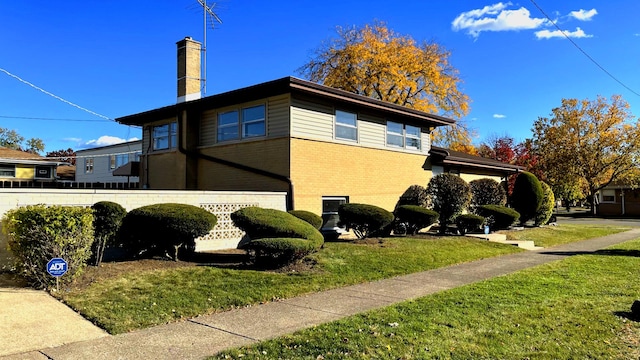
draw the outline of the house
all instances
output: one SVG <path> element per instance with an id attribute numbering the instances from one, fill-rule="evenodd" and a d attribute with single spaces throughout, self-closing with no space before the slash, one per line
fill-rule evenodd
<path id="1" fill-rule="evenodd" d="M 0 181 L 3 182 L 3 187 L 11 187 L 14 183 L 22 185 L 25 184 L 32 186 L 36 183 L 52 182 L 56 180 L 56 169 L 58 165 L 62 164 L 61 162 L 49 161 L 39 155 L 11 149 L 0 146 Z"/>
<path id="2" fill-rule="evenodd" d="M 324 86 L 292 77 L 287 77 L 199 99 L 200 85 L 199 57 L 201 45 L 188 37 L 178 43 L 178 100 L 176 104 L 115 119 L 120 123 L 142 127 L 143 133 L 140 181 L 146 189 L 281 191 L 288 192 L 288 207 L 326 214 L 334 212 L 340 203 L 353 202 L 373 204 L 392 210 L 401 194 L 412 184 L 427 185 L 434 172 L 454 172 L 500 178 L 521 168 L 477 158 L 473 159 L 446 150 L 431 147 L 430 134 L 436 127 L 451 125 L 454 120 Z"/>
<path id="3" fill-rule="evenodd" d="M 640 216 L 640 188 L 635 187 L 622 183 L 614 183 L 607 186 L 598 192 L 598 201 L 596 207 L 597 214 L 603 216 Z"/>
<path id="4" fill-rule="evenodd" d="M 508 176 L 518 172 L 525 171 L 524 167 L 501 162 L 493 159 L 484 158 L 453 150 L 432 146 L 430 152 L 430 156 L 427 161 L 427 169 L 431 170 L 433 175 L 437 175 L 443 173 L 452 173 L 460 176 L 467 182 L 483 178 L 490 178 L 498 182 L 505 180 Z"/>
<path id="5" fill-rule="evenodd" d="M 132 184 L 137 184 L 139 181 L 139 163 L 142 152 L 142 140 L 128 142 L 76 151 L 76 170 L 75 181 L 82 183 L 112 183 L 116 182 Z"/>

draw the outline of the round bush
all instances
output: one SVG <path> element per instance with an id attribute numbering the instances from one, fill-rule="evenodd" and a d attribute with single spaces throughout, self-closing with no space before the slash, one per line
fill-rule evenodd
<path id="1" fill-rule="evenodd" d="M 503 206 L 495 205 L 481 205 L 476 209 L 476 213 L 481 216 L 485 218 L 487 225 L 489 225 L 492 231 L 496 230 L 505 229 L 509 228 L 511 225 L 519 219 L 520 215 L 517 211 Z"/>
<path id="2" fill-rule="evenodd" d="M 463 179 L 456 175 L 450 174 L 440 174 L 431 179 L 427 187 L 430 201 L 433 205 L 433 209 L 440 214 L 439 220 L 440 226 L 440 233 L 445 234 L 447 225 L 452 222 L 455 217 L 463 212 L 469 205 L 471 198 L 471 190 L 469 186 Z"/>
<path id="3" fill-rule="evenodd" d="M 92 207 L 94 217 L 93 222 L 95 239 L 92 248 L 92 257 L 91 262 L 96 266 L 100 265 L 106 247 L 112 247 L 116 245 L 117 241 L 117 234 L 123 219 L 128 212 L 122 206 L 114 202 L 106 201 L 102 201 L 94 204 Z"/>
<path id="4" fill-rule="evenodd" d="M 131 250 L 136 257 L 143 254 L 154 255 L 169 255 L 172 259 L 177 260 L 179 248 L 183 253 L 190 254 L 195 250 L 195 239 L 208 234 L 218 221 L 215 215 L 203 209 L 193 205 L 172 203 L 163 203 L 140 207 L 129 212 L 124 218 L 119 232 L 122 245 Z"/>
<path id="5" fill-rule="evenodd" d="M 322 226 L 323 224 L 323 218 L 309 211 L 303 210 L 291 210 L 287 212 L 294 216 L 307 222 L 319 230 Z"/>
<path id="6" fill-rule="evenodd" d="M 373 205 L 353 203 L 339 205 L 338 212 L 341 226 L 344 226 L 348 229 L 352 229 L 357 237 L 361 239 L 369 237 L 373 233 L 382 229 L 391 223 L 394 219 L 394 215 L 390 212 L 382 208 Z"/>
<path id="7" fill-rule="evenodd" d="M 481 216 L 473 214 L 462 214 L 457 217 L 455 221 L 458 229 L 461 235 L 465 235 L 466 233 L 475 231 L 479 230 L 484 223 L 485 222 L 485 218 Z"/>
<path id="8" fill-rule="evenodd" d="M 484 178 L 471 181 L 469 184 L 471 189 L 472 195 L 471 206 L 474 208 L 481 205 L 498 205 L 505 206 L 507 198 L 505 189 L 502 185 L 493 179 Z"/>
<path id="9" fill-rule="evenodd" d="M 82 272 L 90 255 L 91 247 L 94 240 L 93 217 L 91 209 L 81 207 L 33 205 L 16 208 L 6 212 L 1 221 L 3 235 L 6 239 L 8 246 L 14 257 L 16 268 L 32 286 L 39 288 L 50 288 L 56 285 L 56 279 L 47 273 L 46 265 L 49 260 L 58 257 L 63 258 L 67 263 L 67 273 L 58 279 L 61 284 L 69 283 Z"/>
<path id="10" fill-rule="evenodd" d="M 396 205 L 396 208 L 403 205 L 415 205 L 423 207 L 428 207 L 428 194 L 426 188 L 422 186 L 418 185 L 411 185 L 400 197 Z"/>
<path id="11" fill-rule="evenodd" d="M 435 223 L 439 217 L 438 213 L 432 210 L 416 205 L 400 205 L 394 212 L 397 221 L 405 226 L 407 234 L 413 235 L 417 233 L 419 230 Z"/>
<path id="12" fill-rule="evenodd" d="M 555 206 L 555 197 L 553 192 L 550 186 L 544 182 L 540 182 L 543 189 L 543 199 L 541 205 L 536 214 L 535 221 L 535 225 L 538 226 L 547 224 L 553 213 L 553 210 Z"/>
<path id="13" fill-rule="evenodd" d="M 282 266 L 299 260 L 311 253 L 318 250 L 324 243 L 324 239 L 321 233 L 309 223 L 286 212 L 273 209 L 265 209 L 257 207 L 247 207 L 230 214 L 235 226 L 246 232 L 249 238 L 248 242 L 241 244 L 241 248 L 254 253 L 256 263 L 265 266 Z"/>
<path id="14" fill-rule="evenodd" d="M 543 191 L 539 180 L 532 174 L 528 172 L 521 172 L 516 178 L 511 199 L 513 208 L 520 214 L 520 223 L 524 224 L 528 221 L 535 218 L 537 212 L 541 205 L 543 197 Z"/>

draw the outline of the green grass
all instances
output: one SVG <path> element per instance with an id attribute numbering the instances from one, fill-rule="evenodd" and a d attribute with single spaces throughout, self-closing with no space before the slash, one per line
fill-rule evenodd
<path id="1" fill-rule="evenodd" d="M 498 232 L 507 234 L 507 240 L 533 240 L 536 246 L 547 247 L 551 247 L 577 241 L 584 239 L 598 237 L 612 234 L 624 231 L 630 229 L 623 227 L 616 227 L 592 225 L 576 225 L 564 224 L 559 226 L 549 226 L 537 228 L 529 228 L 524 231 L 511 230 Z"/>
<path id="2" fill-rule="evenodd" d="M 640 323 L 628 319 L 630 306 L 640 295 L 640 240 L 634 240 L 591 255 L 582 255 L 525 270 L 509 275 L 454 289 L 416 300 L 350 317 L 255 345 L 220 353 L 211 359 L 241 358 L 246 359 L 529 359 L 631 359 L 640 357 Z"/>
<path id="3" fill-rule="evenodd" d="M 263 271 L 225 269 L 205 266 L 197 266 L 174 269 L 127 273 L 117 278 L 98 281 L 82 289 L 57 294 L 63 301 L 81 314 L 112 334 L 120 333 L 186 318 L 283 298 L 287 298 L 306 293 L 432 269 L 454 264 L 522 251 L 516 247 L 461 237 L 428 237 L 424 238 L 390 238 L 366 244 L 342 243 L 327 243 L 324 248 L 312 256 L 317 263 L 314 271 L 279 273 Z M 607 228 L 599 228 L 588 234 L 583 234 L 583 238 L 598 236 Z M 610 234 L 616 230 L 609 228 Z"/>

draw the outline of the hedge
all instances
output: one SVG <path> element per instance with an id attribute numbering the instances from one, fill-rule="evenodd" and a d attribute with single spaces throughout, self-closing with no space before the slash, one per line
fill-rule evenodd
<path id="1" fill-rule="evenodd" d="M 553 192 L 550 186 L 544 182 L 540 182 L 543 190 L 543 198 L 540 207 L 536 213 L 535 220 L 535 225 L 538 226 L 547 224 L 553 213 L 553 210 L 555 206 L 555 197 Z"/>
<path id="2" fill-rule="evenodd" d="M 254 256 L 256 264 L 264 266 L 280 266 L 296 262 L 313 252 L 317 251 L 324 244 L 324 239 L 321 233 L 311 224 L 293 215 L 283 211 L 272 209 L 265 209 L 257 207 L 247 207 L 230 214 L 235 226 L 246 232 L 249 240 L 241 244 L 240 248 L 247 250 L 249 254 Z"/>
<path id="3" fill-rule="evenodd" d="M 384 228 L 394 220 L 394 215 L 390 212 L 374 205 L 353 203 L 339 205 L 338 212 L 340 220 L 340 225 L 352 230 L 357 237 L 361 239 L 371 236 L 371 234 Z"/>
<path id="4" fill-rule="evenodd" d="M 473 180 L 469 183 L 472 194 L 471 206 L 474 208 L 481 205 L 498 205 L 505 206 L 507 198 L 505 188 L 495 180 L 487 178 Z"/>
<path id="5" fill-rule="evenodd" d="M 56 279 L 47 273 L 46 263 L 53 258 L 63 258 L 67 263 L 67 273 L 59 278 L 59 282 L 63 284 L 69 283 L 82 272 L 91 253 L 91 247 L 94 240 L 93 217 L 92 210 L 88 208 L 65 206 L 32 205 L 17 208 L 7 211 L 1 221 L 3 235 L 6 239 L 10 250 L 14 255 L 16 268 L 33 287 L 40 288 L 52 288 L 56 283 Z"/>
<path id="6" fill-rule="evenodd" d="M 430 203 L 433 204 L 433 209 L 440 214 L 439 220 L 440 232 L 443 235 L 446 231 L 447 225 L 450 223 L 467 208 L 471 200 L 471 193 L 470 186 L 463 179 L 456 175 L 445 173 L 433 177 L 429 182 L 427 187 L 427 191 L 429 195 Z"/>
<path id="7" fill-rule="evenodd" d="M 496 205 L 480 205 L 476 210 L 477 215 L 483 216 L 490 227 L 491 231 L 503 229 L 507 229 L 508 228 L 519 219 L 520 215 L 518 212 L 513 209 L 502 206 Z"/>
<path id="8" fill-rule="evenodd" d="M 312 212 L 304 210 L 291 210 L 287 212 L 294 216 L 307 222 L 319 230 L 322 226 L 323 224 L 323 218 L 317 215 Z"/>
<path id="9" fill-rule="evenodd" d="M 535 218 L 537 212 L 542 204 L 543 194 L 543 190 L 539 180 L 532 174 L 528 172 L 521 172 L 516 178 L 511 198 L 512 207 L 520 214 L 520 223 L 524 224 L 528 221 Z"/>
<path id="10" fill-rule="evenodd" d="M 217 222 L 216 216 L 208 211 L 194 205 L 171 203 L 162 203 L 140 207 L 129 212 L 124 218 L 119 233 L 120 241 L 125 248 L 129 249 L 134 256 L 168 255 L 175 261 L 184 254 L 189 255 L 195 250 L 195 239 L 208 234 Z"/>
<path id="11" fill-rule="evenodd" d="M 95 240 L 92 247 L 92 254 L 91 263 L 96 266 L 99 266 L 103 258 L 105 247 L 114 247 L 117 242 L 117 237 L 118 231 L 127 212 L 122 206 L 114 202 L 106 201 L 96 202 L 92 207 L 94 216 L 93 224 L 94 226 L 94 236 Z"/>
<path id="12" fill-rule="evenodd" d="M 414 235 L 421 229 L 433 224 L 439 219 L 439 214 L 432 210 L 416 205 L 401 205 L 394 212 L 397 222 L 403 224 L 406 228 L 407 234 Z"/>
<path id="13" fill-rule="evenodd" d="M 473 214 L 462 214 L 457 217 L 455 221 L 457 228 L 461 235 L 465 235 L 468 232 L 478 231 L 485 221 L 485 218 L 481 216 Z"/>

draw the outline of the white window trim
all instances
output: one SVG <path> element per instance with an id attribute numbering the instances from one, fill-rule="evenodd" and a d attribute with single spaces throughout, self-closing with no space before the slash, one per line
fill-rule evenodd
<path id="1" fill-rule="evenodd" d="M 236 141 L 241 141 L 247 139 L 255 139 L 267 136 L 267 104 L 263 103 L 257 103 L 259 104 L 246 105 L 239 107 L 225 109 L 224 111 L 218 111 L 216 114 L 216 136 L 215 134 L 216 143 L 230 143 Z M 248 121 L 244 121 L 244 110 L 255 107 L 262 107 L 264 111 L 262 119 L 256 119 Z M 264 133 L 260 135 L 247 135 L 245 129 L 245 124 L 254 124 L 257 123 L 264 123 Z M 237 126 L 238 133 L 237 131 L 238 136 L 231 139 L 220 139 L 219 136 L 221 128 L 232 128 Z M 233 112 L 237 113 L 237 118 L 235 123 L 219 126 L 219 117 L 221 115 Z"/>
<path id="2" fill-rule="evenodd" d="M 616 193 L 615 189 L 604 189 L 600 191 L 600 203 L 607 203 L 611 204 L 612 203 L 616 203 Z M 613 194 L 613 201 L 606 201 L 604 200 L 605 194 L 605 191 L 614 193 Z M 612 196 L 609 194 L 605 195 L 607 196 Z"/>
<path id="3" fill-rule="evenodd" d="M 404 149 L 414 151 L 422 151 L 423 146 L 422 135 L 422 130 L 419 126 L 414 126 L 389 120 L 387 120 L 386 125 L 386 132 L 385 143 L 387 147 L 398 149 Z M 403 146 L 390 143 L 388 139 L 389 135 L 398 136 L 402 137 Z M 389 130 L 389 123 L 400 125 L 402 126 L 402 133 L 395 132 Z M 420 132 L 417 136 L 407 133 L 407 127 L 411 127 L 419 130 Z M 417 140 L 418 144 L 418 147 L 412 146 L 409 145 L 409 139 Z"/>
<path id="4" fill-rule="evenodd" d="M 85 174 L 92 174 L 94 170 L 94 158 L 86 158 L 85 161 Z"/>
<path id="5" fill-rule="evenodd" d="M 354 142 L 358 142 L 359 135 L 358 126 L 358 117 L 357 113 L 350 112 L 342 110 L 335 110 L 334 119 L 334 139 L 338 140 Z M 340 137 L 337 130 L 339 126 L 347 128 L 355 129 L 355 139 L 344 137 Z M 338 112 L 344 113 L 346 114 L 353 115 L 355 119 L 355 125 L 348 124 L 339 122 L 338 119 Z"/>

